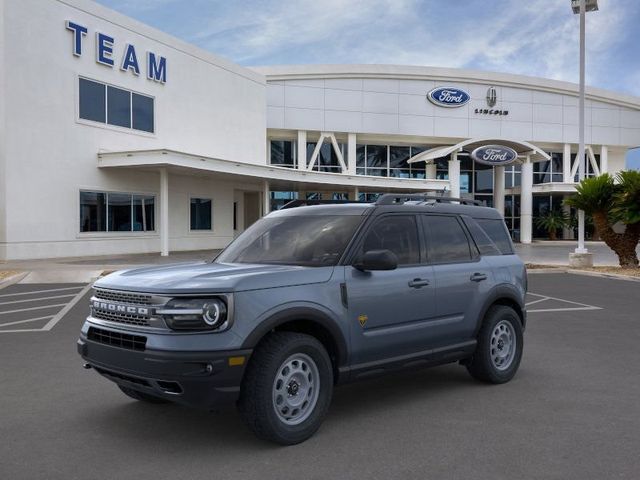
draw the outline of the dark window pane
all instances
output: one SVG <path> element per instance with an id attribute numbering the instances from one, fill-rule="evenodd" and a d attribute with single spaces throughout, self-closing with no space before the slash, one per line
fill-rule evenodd
<path id="1" fill-rule="evenodd" d="M 505 223 L 499 219 L 477 219 L 477 222 L 487 234 L 503 255 L 504 254 L 513 254 L 513 249 L 512 244 Z"/>
<path id="2" fill-rule="evenodd" d="M 128 194 L 108 193 L 108 231 L 132 231 L 132 220 L 131 216 L 132 212 L 132 196 Z"/>
<path id="3" fill-rule="evenodd" d="M 277 141 L 273 140 L 270 142 L 271 150 L 271 164 L 286 167 L 292 168 L 296 166 L 295 158 L 295 143 L 290 141 Z"/>
<path id="4" fill-rule="evenodd" d="M 463 171 L 469 171 L 473 170 L 473 162 L 469 156 L 463 156 L 460 154 L 458 155 L 458 159 L 460 162 L 460 170 Z"/>
<path id="5" fill-rule="evenodd" d="M 366 165 L 367 167 L 382 168 L 387 168 L 387 145 L 367 145 L 367 158 Z"/>
<path id="6" fill-rule="evenodd" d="M 554 173 L 558 173 L 562 174 L 563 170 L 563 154 L 561 153 L 555 152 L 551 154 L 552 156 L 552 161 L 551 159 L 552 167 L 552 172 Z"/>
<path id="7" fill-rule="evenodd" d="M 107 123 L 112 125 L 130 128 L 131 126 L 131 107 L 130 92 L 125 90 L 110 86 L 108 86 L 107 95 Z"/>
<path id="8" fill-rule="evenodd" d="M 190 222 L 191 230 L 211 230 L 212 208 L 212 203 L 211 199 L 191 198 L 190 213 L 191 220 Z"/>
<path id="9" fill-rule="evenodd" d="M 362 249 L 362 253 L 372 250 L 386 249 L 392 251 L 397 256 L 399 265 L 416 264 L 420 262 L 418 233 L 414 216 L 390 216 L 378 220 L 367 233 L 364 239 Z"/>
<path id="10" fill-rule="evenodd" d="M 410 157 L 410 147 L 390 146 L 389 159 L 389 168 L 409 168 L 407 161 Z"/>
<path id="11" fill-rule="evenodd" d="M 155 231 L 155 198 L 152 196 L 133 195 L 133 210 L 134 214 L 133 231 Z"/>
<path id="12" fill-rule="evenodd" d="M 356 152 L 356 166 L 359 167 L 364 167 L 365 165 L 365 146 L 363 145 L 357 145 Z"/>
<path id="13" fill-rule="evenodd" d="M 475 174 L 475 178 L 474 193 L 491 193 L 493 189 L 493 169 L 476 169 Z"/>
<path id="14" fill-rule="evenodd" d="M 146 96 L 133 93 L 132 96 L 132 106 L 133 110 L 132 114 L 133 118 L 133 129 L 154 133 L 154 99 Z"/>
<path id="15" fill-rule="evenodd" d="M 472 236 L 479 251 L 483 255 L 499 255 L 502 253 L 478 223 L 470 217 L 463 218 L 463 220 Z"/>
<path id="16" fill-rule="evenodd" d="M 105 108 L 105 85 L 95 82 L 80 78 L 79 81 L 79 114 L 80 118 L 93 121 L 105 123 L 106 119 Z"/>
<path id="17" fill-rule="evenodd" d="M 85 232 L 106 231 L 106 194 L 97 192 L 80 192 L 80 231 Z"/>
<path id="18" fill-rule="evenodd" d="M 429 255 L 428 256 L 430 263 L 466 262 L 471 260 L 471 253 L 469 243 L 467 237 L 458 221 L 455 217 L 441 216 L 422 215 L 423 222 L 429 237 L 428 246 Z"/>

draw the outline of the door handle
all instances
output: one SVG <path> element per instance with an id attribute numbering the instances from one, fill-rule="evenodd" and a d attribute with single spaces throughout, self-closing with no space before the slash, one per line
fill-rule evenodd
<path id="1" fill-rule="evenodd" d="M 470 280 L 475 282 L 479 282 L 487 279 L 488 278 L 487 275 L 482 273 L 476 272 L 471 275 Z"/>
<path id="2" fill-rule="evenodd" d="M 428 286 L 430 284 L 429 280 L 425 279 L 417 278 L 408 282 L 408 286 L 412 288 L 420 288 L 424 286 Z"/>

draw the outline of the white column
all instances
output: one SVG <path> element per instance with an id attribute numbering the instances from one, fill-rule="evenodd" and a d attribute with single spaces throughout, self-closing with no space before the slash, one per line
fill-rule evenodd
<path id="1" fill-rule="evenodd" d="M 168 184 L 168 173 L 166 168 L 160 168 L 160 226 L 161 248 L 161 256 L 169 256 L 169 204 L 168 193 L 169 189 Z"/>
<path id="2" fill-rule="evenodd" d="M 270 192 L 269 183 L 266 179 L 263 184 L 263 216 L 267 215 L 270 211 L 270 202 L 271 198 Z"/>
<path id="3" fill-rule="evenodd" d="M 451 160 L 449 160 L 448 165 L 448 174 L 450 186 L 450 197 L 460 198 L 460 162 L 457 158 L 457 152 L 452 154 Z"/>
<path id="4" fill-rule="evenodd" d="M 358 187 L 354 187 L 353 189 L 349 191 L 349 200 L 356 201 L 358 201 L 359 192 L 359 188 Z"/>
<path id="5" fill-rule="evenodd" d="M 566 143 L 564 144 L 563 161 L 563 183 L 573 183 L 573 177 L 571 174 L 572 169 L 571 156 L 571 144 Z"/>
<path id="6" fill-rule="evenodd" d="M 357 145 L 357 138 L 355 133 L 348 133 L 347 158 L 347 173 L 351 175 L 356 175 Z"/>
<path id="7" fill-rule="evenodd" d="M 307 138 L 307 132 L 299 130 L 298 132 L 297 147 L 297 160 L 298 164 L 297 166 L 299 170 L 307 170 L 306 148 Z"/>
<path id="8" fill-rule="evenodd" d="M 494 166 L 494 171 L 493 202 L 494 208 L 504 217 L 505 199 L 505 166 Z"/>
<path id="9" fill-rule="evenodd" d="M 437 175 L 437 165 L 435 162 L 431 163 L 426 164 L 426 170 L 425 175 L 426 173 L 426 179 L 436 179 Z"/>
<path id="10" fill-rule="evenodd" d="M 521 206 L 520 237 L 521 243 L 527 244 L 532 242 L 532 203 L 533 169 L 533 165 L 528 156 L 522 165 L 521 180 L 521 196 L 520 204 Z"/>
<path id="11" fill-rule="evenodd" d="M 600 159 L 600 172 L 601 174 L 606 173 L 608 173 L 609 169 L 608 168 L 608 148 L 605 144 L 601 146 Z"/>

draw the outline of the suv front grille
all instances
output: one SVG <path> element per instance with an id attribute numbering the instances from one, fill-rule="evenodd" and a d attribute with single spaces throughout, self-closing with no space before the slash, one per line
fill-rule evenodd
<path id="1" fill-rule="evenodd" d="M 139 315 L 122 313 L 100 310 L 94 309 L 92 316 L 98 319 L 121 323 L 126 324 L 140 326 L 150 326 L 149 317 Z"/>
<path id="2" fill-rule="evenodd" d="M 90 327 L 89 329 L 87 338 L 92 341 L 107 345 L 132 350 L 143 351 L 146 347 L 146 337 L 142 336 L 110 331 L 93 327 Z"/>
<path id="3" fill-rule="evenodd" d="M 96 288 L 95 291 L 94 297 L 102 300 L 118 302 L 139 305 L 150 305 L 152 302 L 152 295 L 148 294 L 144 294 L 107 290 Z"/>

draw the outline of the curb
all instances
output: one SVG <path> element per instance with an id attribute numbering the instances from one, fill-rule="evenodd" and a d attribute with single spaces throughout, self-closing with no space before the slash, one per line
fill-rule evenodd
<path id="1" fill-rule="evenodd" d="M 590 276 L 636 282 L 640 282 L 640 277 L 633 277 L 625 275 L 601 272 L 589 271 L 568 268 L 566 267 L 559 267 L 557 268 L 546 268 L 527 270 L 527 274 L 546 274 L 561 273 L 577 275 Z"/>
<path id="2" fill-rule="evenodd" d="M 2 289 L 9 286 L 19 282 L 20 281 L 26 277 L 31 272 L 27 271 L 24 271 L 26 272 L 21 272 L 13 275 L 2 280 L 0 280 L 0 289 Z"/>

